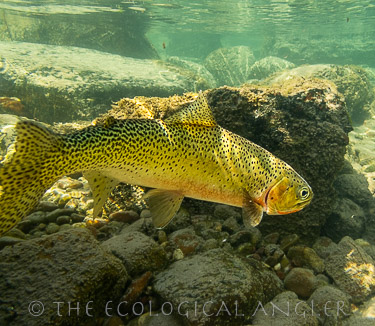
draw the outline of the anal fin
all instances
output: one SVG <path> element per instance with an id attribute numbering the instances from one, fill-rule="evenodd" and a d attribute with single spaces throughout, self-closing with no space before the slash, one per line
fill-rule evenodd
<path id="1" fill-rule="evenodd" d="M 159 189 L 152 189 L 146 193 L 143 197 L 143 199 L 146 199 L 150 209 L 154 226 L 157 228 L 162 228 L 166 226 L 172 219 L 179 209 L 181 204 L 184 197 L 182 193 L 178 191 L 174 191 Z"/>
<path id="2" fill-rule="evenodd" d="M 261 221 L 263 216 L 263 207 L 259 204 L 253 201 L 250 197 L 246 191 L 244 191 L 242 209 L 242 215 L 244 224 L 246 228 L 254 227 L 258 225 Z"/>
<path id="3" fill-rule="evenodd" d="M 119 181 L 108 177 L 99 172 L 95 171 L 88 171 L 83 173 L 84 177 L 87 179 L 93 194 L 94 199 L 94 203 L 93 216 L 94 218 L 98 217 L 101 211 L 106 200 L 109 196 L 112 191 L 119 182 Z"/>

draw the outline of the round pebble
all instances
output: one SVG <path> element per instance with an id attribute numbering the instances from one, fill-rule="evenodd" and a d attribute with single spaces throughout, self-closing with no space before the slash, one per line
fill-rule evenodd
<path id="1" fill-rule="evenodd" d="M 136 212 L 132 210 L 128 210 L 130 211 L 120 211 L 112 213 L 109 215 L 109 219 L 111 220 L 120 222 L 125 223 L 132 223 L 139 219 L 139 214 Z"/>
<path id="2" fill-rule="evenodd" d="M 175 249 L 173 253 L 173 259 L 178 260 L 180 260 L 184 258 L 184 255 L 181 249 L 177 248 L 179 249 Z"/>
<path id="3" fill-rule="evenodd" d="M 66 203 L 70 201 L 71 200 L 71 196 L 68 194 L 64 194 L 59 198 L 58 202 L 58 206 L 60 207 L 64 207 Z"/>
<path id="4" fill-rule="evenodd" d="M 55 223 L 49 223 L 45 230 L 47 234 L 51 234 L 55 233 L 59 231 L 59 225 L 58 225 Z"/>
<path id="5" fill-rule="evenodd" d="M 279 233 L 275 232 L 276 233 L 272 233 L 265 236 L 263 240 L 264 240 L 265 244 L 277 244 L 278 241 L 280 236 Z"/>
<path id="6" fill-rule="evenodd" d="M 59 231 L 62 231 L 67 230 L 72 228 L 72 225 L 70 224 L 64 224 L 60 226 Z"/>
<path id="7" fill-rule="evenodd" d="M 77 180 L 75 180 L 73 179 L 68 185 L 67 189 L 78 189 L 83 187 L 83 183 Z"/>
<path id="8" fill-rule="evenodd" d="M 166 231 L 160 230 L 158 232 L 158 242 L 161 244 L 167 242 L 167 236 L 165 232 Z"/>
<path id="9" fill-rule="evenodd" d="M 204 246 L 204 250 L 208 250 L 215 249 L 219 247 L 219 244 L 217 240 L 213 239 L 209 239 L 205 241 Z"/>
<path id="10" fill-rule="evenodd" d="M 240 227 L 235 217 L 231 216 L 232 217 L 227 218 L 224 222 L 222 226 L 222 228 L 223 230 L 228 232 L 231 234 L 238 231 L 240 228 Z"/>
<path id="11" fill-rule="evenodd" d="M 61 216 L 57 217 L 56 222 L 58 225 L 69 224 L 70 222 L 70 216 L 62 215 L 64 216 Z"/>
<path id="12" fill-rule="evenodd" d="M 285 252 L 292 246 L 296 244 L 299 240 L 299 236 L 296 234 L 292 234 L 285 236 L 280 242 L 280 248 Z"/>
<path id="13" fill-rule="evenodd" d="M 43 231 L 46 229 L 47 225 L 44 223 L 42 223 L 36 226 L 36 230 Z"/>
<path id="14" fill-rule="evenodd" d="M 30 221 L 31 222 L 36 225 L 39 224 L 46 222 L 46 213 L 41 211 L 37 211 L 27 216 L 26 219 Z"/>
<path id="15" fill-rule="evenodd" d="M 147 209 L 145 209 L 141 211 L 140 216 L 142 218 L 150 218 L 151 216 L 151 212 Z"/>
<path id="16" fill-rule="evenodd" d="M 84 221 L 85 217 L 85 216 L 74 213 L 71 215 L 71 219 L 72 223 L 79 223 Z"/>
<path id="17" fill-rule="evenodd" d="M 26 239 L 26 237 L 25 233 L 20 230 L 16 228 L 14 228 L 10 230 L 4 235 L 9 236 L 15 238 L 22 239 Z"/>
<path id="18" fill-rule="evenodd" d="M 295 292 L 299 296 L 303 298 L 309 298 L 314 291 L 317 287 L 317 282 L 315 277 L 312 271 L 308 269 L 302 268 L 294 268 L 287 274 L 285 278 L 284 283 L 286 289 Z"/>
<path id="19" fill-rule="evenodd" d="M 45 212 L 49 212 L 54 210 L 58 208 L 58 205 L 53 202 L 47 201 L 41 201 L 38 206 L 38 210 L 45 211 Z"/>

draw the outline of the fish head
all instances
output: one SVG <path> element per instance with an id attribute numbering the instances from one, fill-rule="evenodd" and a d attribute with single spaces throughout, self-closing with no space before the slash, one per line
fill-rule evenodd
<path id="1" fill-rule="evenodd" d="M 269 215 L 280 215 L 287 214 L 299 211 L 311 202 L 313 195 L 312 189 L 304 179 L 297 174 L 292 173 L 281 177 L 275 184 L 271 186 L 266 195 L 265 201 L 266 207 L 266 213 Z"/>

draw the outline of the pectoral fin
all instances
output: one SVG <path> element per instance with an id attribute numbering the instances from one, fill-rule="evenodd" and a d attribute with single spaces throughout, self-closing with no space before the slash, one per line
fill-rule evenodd
<path id="1" fill-rule="evenodd" d="M 263 214 L 263 207 L 259 204 L 253 201 L 250 197 L 247 192 L 244 191 L 242 210 L 242 215 L 244 224 L 246 228 L 254 227 L 258 225 L 261 221 Z"/>
<path id="2" fill-rule="evenodd" d="M 112 191 L 119 182 L 119 181 L 105 176 L 99 172 L 93 171 L 84 172 L 84 177 L 87 179 L 93 194 L 94 199 L 94 203 L 93 216 L 94 218 L 98 217 L 98 216 L 101 211 L 106 200 L 109 196 Z"/>
<path id="3" fill-rule="evenodd" d="M 146 193 L 143 198 L 147 200 L 151 213 L 153 222 L 156 228 L 162 228 L 166 226 L 172 219 L 179 209 L 184 196 L 181 192 L 158 189 L 153 189 Z"/>

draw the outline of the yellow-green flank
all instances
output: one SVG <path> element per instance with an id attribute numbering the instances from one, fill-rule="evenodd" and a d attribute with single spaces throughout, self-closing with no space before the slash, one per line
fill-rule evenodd
<path id="1" fill-rule="evenodd" d="M 203 94 L 201 94 L 188 108 L 177 113 L 165 121 L 147 119 L 109 120 L 101 125 L 91 126 L 74 133 L 64 135 L 55 133 L 37 122 L 27 121 L 20 122 L 16 125 L 17 135 L 14 154 L 11 159 L 0 168 L 0 235 L 13 227 L 35 207 L 44 193 L 56 180 L 65 175 L 81 171 L 88 180 L 94 196 L 94 216 L 98 216 L 106 199 L 114 187 L 120 182 L 155 188 L 146 194 L 155 226 L 161 228 L 168 224 L 178 210 L 184 197 L 192 198 L 242 207 L 245 227 L 259 225 L 264 211 L 269 215 L 286 214 L 299 211 L 311 201 L 313 193 L 306 181 L 290 166 L 259 146 L 218 126 Z"/>

